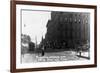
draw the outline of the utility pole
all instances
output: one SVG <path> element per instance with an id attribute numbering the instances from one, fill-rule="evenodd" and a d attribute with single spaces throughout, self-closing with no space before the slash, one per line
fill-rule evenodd
<path id="1" fill-rule="evenodd" d="M 37 48 L 37 36 L 35 36 L 35 48 Z"/>

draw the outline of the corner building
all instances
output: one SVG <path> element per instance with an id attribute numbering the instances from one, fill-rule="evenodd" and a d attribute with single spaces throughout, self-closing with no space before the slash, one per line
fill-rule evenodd
<path id="1" fill-rule="evenodd" d="M 45 44 L 48 45 L 46 46 L 50 48 L 54 48 L 58 49 L 56 48 L 60 49 L 63 48 L 67 49 L 72 48 L 72 49 L 80 47 L 85 45 L 86 44 L 90 43 L 90 15 L 89 13 L 77 12 L 58 12 L 54 11 L 52 12 L 51 13 L 51 20 L 48 20 L 47 27 L 46 25 L 47 29 L 47 32 L 45 36 Z"/>

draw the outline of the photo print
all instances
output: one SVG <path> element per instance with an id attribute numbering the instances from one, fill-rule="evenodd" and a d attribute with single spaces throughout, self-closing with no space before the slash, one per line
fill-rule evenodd
<path id="1" fill-rule="evenodd" d="M 21 62 L 24 63 L 28 63 L 33 62 L 31 63 L 42 62 L 50 62 L 67 61 L 71 61 L 76 60 L 74 61 L 81 60 L 89 60 L 90 58 L 90 13 L 88 12 L 68 12 L 54 11 L 50 11 L 32 10 L 22 9 L 21 12 L 22 23 L 21 32 Z"/>

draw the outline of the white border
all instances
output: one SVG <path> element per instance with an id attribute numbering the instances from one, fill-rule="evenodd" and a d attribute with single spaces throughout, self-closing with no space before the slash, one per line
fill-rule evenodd
<path id="1" fill-rule="evenodd" d="M 94 33 L 93 35 L 94 31 L 94 9 L 90 9 L 80 8 L 76 8 L 62 7 L 57 7 L 43 6 L 28 5 L 16 5 L 16 67 L 17 69 L 28 68 L 35 68 L 46 67 L 61 66 L 68 66 L 79 65 L 94 64 Z M 21 34 L 20 30 L 21 32 L 20 25 L 21 27 L 20 20 L 21 20 L 20 15 L 20 10 L 22 9 L 26 9 L 39 10 L 54 11 L 60 11 L 75 12 L 90 12 L 90 60 L 86 60 L 82 61 L 84 60 L 80 61 L 71 61 L 57 62 L 46 62 L 40 63 L 42 62 L 38 63 L 30 63 L 26 64 L 25 62 L 25 64 L 21 64 L 20 62 L 21 56 L 21 52 L 20 54 L 21 50 L 21 44 L 20 46 L 21 42 L 20 44 L 21 39 L 20 41 L 21 36 L 18 35 L 22 35 Z"/>

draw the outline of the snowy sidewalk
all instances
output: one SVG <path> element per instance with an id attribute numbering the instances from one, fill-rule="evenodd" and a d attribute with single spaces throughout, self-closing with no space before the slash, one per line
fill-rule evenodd
<path id="1" fill-rule="evenodd" d="M 23 58 L 22 56 L 22 63 L 30 63 L 34 62 L 32 63 L 37 62 L 51 62 L 64 61 L 77 60 L 87 60 L 84 58 L 78 57 L 76 52 L 68 51 L 63 51 L 61 52 L 55 52 L 45 53 L 45 55 L 43 56 L 41 56 L 41 53 L 35 53 L 37 54 L 32 53 L 34 54 L 28 54 L 30 53 L 25 54 Z"/>

